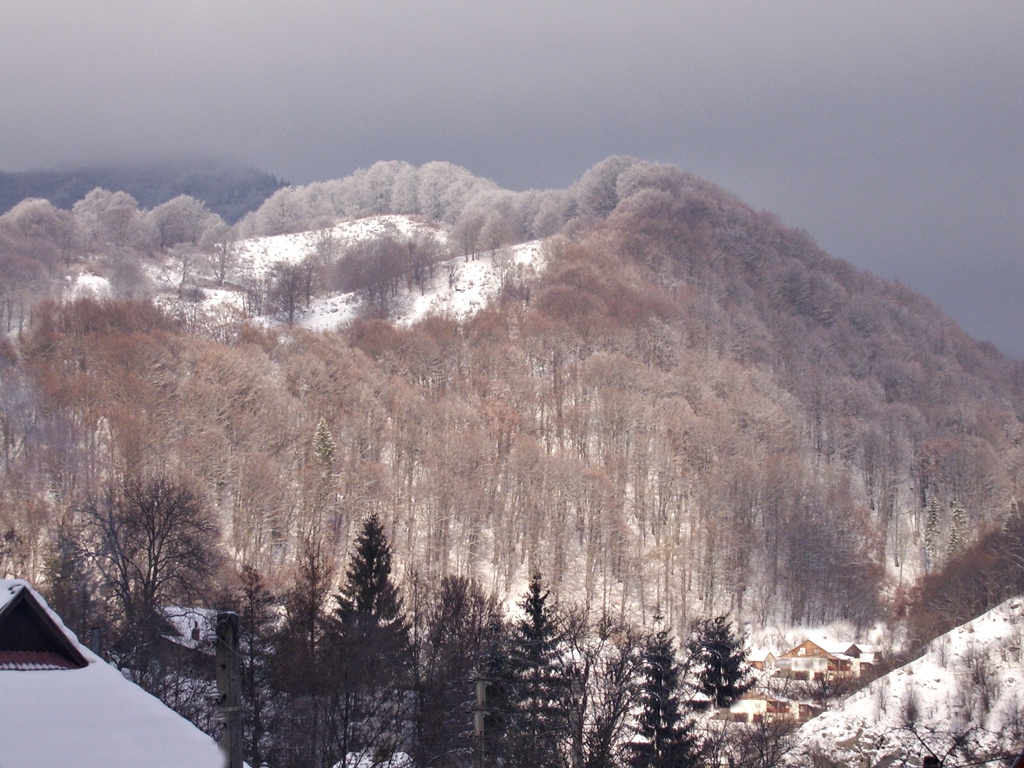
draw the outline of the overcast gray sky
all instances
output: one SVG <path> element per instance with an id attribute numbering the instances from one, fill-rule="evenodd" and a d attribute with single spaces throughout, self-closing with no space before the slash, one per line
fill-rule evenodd
<path id="1" fill-rule="evenodd" d="M 296 183 L 340 177 L 380 160 L 451 161 L 511 189 L 566 187 L 597 161 L 615 153 L 675 164 L 725 187 L 755 207 L 776 211 L 786 223 L 806 230 L 829 252 L 887 278 L 897 278 L 935 299 L 972 334 L 1024 359 L 1024 2 L 895 2 L 766 2 L 454 0 L 139 2 L 0 0 L 0 169 L 12 172 L 99 160 L 196 153 L 240 159 Z"/>

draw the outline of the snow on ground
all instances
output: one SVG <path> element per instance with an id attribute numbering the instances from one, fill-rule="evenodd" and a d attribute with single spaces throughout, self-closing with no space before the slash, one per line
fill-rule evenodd
<path id="1" fill-rule="evenodd" d="M 408 325 L 416 322 L 432 312 L 451 315 L 459 319 L 465 319 L 483 308 L 499 292 L 503 280 L 512 277 L 521 278 L 544 267 L 540 241 L 533 241 L 491 254 L 485 254 L 469 261 L 458 258 L 439 264 L 435 270 L 435 278 L 421 295 L 415 291 L 403 297 L 392 314 L 398 323 Z"/>
<path id="2" fill-rule="evenodd" d="M 911 765 L 919 765 L 928 748 L 942 757 L 951 746 L 951 738 L 972 728 L 970 736 L 980 750 L 1018 749 L 1024 710 L 1024 598 L 1011 599 L 978 618 L 933 640 L 922 657 L 876 680 L 835 708 L 806 723 L 797 734 L 804 747 L 823 750 L 842 765 L 875 765 L 911 756 Z"/>
<path id="3" fill-rule="evenodd" d="M 171 257 L 163 264 L 151 264 L 146 269 L 149 278 L 158 289 L 158 303 L 183 316 L 203 315 L 212 326 L 245 318 L 245 302 L 240 285 L 262 283 L 277 262 L 298 263 L 328 241 L 339 255 L 351 244 L 382 235 L 409 238 L 433 239 L 442 250 L 448 245 L 447 230 L 405 216 L 387 215 L 347 221 L 328 229 L 250 239 L 239 243 L 226 288 L 210 287 L 212 265 L 190 267 L 199 281 L 201 301 L 198 305 L 179 296 L 182 264 Z M 422 288 L 403 289 L 391 302 L 388 314 L 397 325 L 411 325 L 433 312 L 464 320 L 481 309 L 498 294 L 505 280 L 521 283 L 542 269 L 545 263 L 542 241 L 534 241 L 474 255 L 468 259 L 460 256 L 435 264 L 433 274 Z M 295 325 L 312 331 L 335 331 L 356 319 L 365 307 L 360 295 L 351 293 L 337 293 L 315 297 L 309 307 L 298 309 Z M 272 327 L 281 326 L 280 322 L 268 315 L 253 320 Z"/>
<path id="4" fill-rule="evenodd" d="M 495 297 L 506 279 L 522 279 L 544 267 L 541 241 L 533 241 L 469 258 L 458 257 L 438 263 L 423 290 L 402 291 L 393 301 L 390 314 L 397 324 L 409 325 L 434 312 L 465 319 L 481 309 Z M 323 230 L 259 238 L 240 243 L 238 259 L 240 272 L 251 277 L 264 277 L 274 263 L 282 261 L 296 263 L 314 250 L 319 239 L 325 236 Z M 389 234 L 401 237 L 433 237 L 441 246 L 447 242 L 447 232 L 404 216 L 388 215 L 343 222 L 327 231 L 340 248 L 373 237 Z M 362 309 L 362 301 L 354 294 L 333 294 L 315 298 L 310 307 L 298 313 L 295 324 L 312 331 L 332 331 L 354 320 Z M 206 305 L 231 301 L 240 309 L 241 303 L 237 296 L 229 297 L 206 290 Z"/>
<path id="5" fill-rule="evenodd" d="M 428 224 L 401 215 L 382 215 L 346 221 L 329 228 L 298 233 L 253 238 L 239 243 L 238 262 L 249 275 L 263 277 L 276 262 L 297 263 L 316 250 L 318 241 L 329 237 L 342 249 L 347 245 L 374 237 L 389 235 L 405 238 L 420 236 L 432 236 L 446 241 L 443 232 Z"/>
<path id="6" fill-rule="evenodd" d="M 214 609 L 179 606 L 161 607 L 161 612 L 170 625 L 173 631 L 164 635 L 166 639 L 193 650 L 202 648 L 213 652 L 216 640 L 218 611 Z"/>
<path id="7" fill-rule="evenodd" d="M 498 293 L 504 279 L 522 279 L 544 267 L 541 241 L 532 241 L 468 260 L 458 257 L 436 264 L 433 279 L 428 280 L 423 290 L 402 291 L 393 301 L 389 314 L 396 324 L 409 326 L 431 313 L 444 314 L 461 320 L 469 317 L 487 305 Z M 297 325 L 313 331 L 331 331 L 357 318 L 362 305 L 356 294 L 333 294 L 315 299 L 308 310 L 301 311 L 297 318 Z"/>
<path id="8" fill-rule="evenodd" d="M 297 324 L 305 329 L 313 331 L 333 331 L 353 321 L 358 315 L 361 304 L 357 296 L 350 293 L 345 294 L 334 294 L 314 299 L 309 309 L 300 312 L 297 319 Z"/>
<path id="9" fill-rule="evenodd" d="M 110 296 L 112 292 L 110 283 L 107 278 L 88 273 L 83 273 L 74 277 L 68 276 L 66 289 L 68 297 L 73 300 L 83 298 L 89 298 L 102 299 Z"/>
<path id="10" fill-rule="evenodd" d="M 332 768 L 410 768 L 414 764 L 412 759 L 407 753 L 397 752 L 386 758 L 378 758 L 373 755 L 361 752 L 347 753 L 346 759 L 335 764 Z"/>

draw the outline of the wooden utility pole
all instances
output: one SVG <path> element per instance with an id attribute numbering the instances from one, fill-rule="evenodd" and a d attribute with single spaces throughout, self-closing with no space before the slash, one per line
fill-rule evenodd
<path id="1" fill-rule="evenodd" d="M 485 731 L 486 697 L 486 679 L 478 673 L 476 677 L 476 705 L 474 713 L 474 735 L 475 739 L 474 762 L 475 768 L 483 768 L 485 759 L 484 741 Z"/>
<path id="2" fill-rule="evenodd" d="M 219 718 L 223 725 L 223 729 L 220 739 L 220 748 L 224 752 L 227 768 L 242 768 L 242 736 L 241 681 L 239 643 L 239 616 L 233 612 L 219 612 L 217 618 L 216 675 L 219 695 L 217 709 Z"/>

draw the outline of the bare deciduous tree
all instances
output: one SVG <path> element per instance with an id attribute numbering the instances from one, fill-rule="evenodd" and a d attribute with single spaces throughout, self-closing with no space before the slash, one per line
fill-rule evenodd
<path id="1" fill-rule="evenodd" d="M 218 531 L 201 497 L 183 480 L 163 475 L 148 478 L 129 479 L 96 498 L 89 499 L 80 509 L 85 533 L 83 544 L 86 555 L 100 573 L 103 587 L 108 591 L 117 637 L 114 647 L 121 665 L 138 673 L 141 683 L 156 684 L 147 677 L 161 626 L 160 607 L 201 599 L 217 564 L 216 548 Z"/>

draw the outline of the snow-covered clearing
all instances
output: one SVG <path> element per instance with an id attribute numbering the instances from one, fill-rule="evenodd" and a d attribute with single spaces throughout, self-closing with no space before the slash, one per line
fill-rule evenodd
<path id="1" fill-rule="evenodd" d="M 296 264 L 319 251 L 330 250 L 336 258 L 350 245 L 376 237 L 390 236 L 405 240 L 432 240 L 440 252 L 447 251 L 448 231 L 405 216 L 387 215 L 342 222 L 333 228 L 244 240 L 237 244 L 229 279 L 222 288 L 214 286 L 211 266 L 192 266 L 201 295 L 198 310 L 208 318 L 242 318 L 245 314 L 245 299 L 240 285 L 265 283 L 278 263 Z M 435 263 L 423 287 L 404 286 L 389 303 L 388 314 L 397 325 L 411 325 L 433 312 L 464 320 L 486 306 L 498 293 L 506 280 L 524 281 L 545 267 L 543 241 L 532 241 L 466 257 L 458 256 Z M 313 331 L 333 331 L 353 321 L 365 310 L 365 301 L 356 293 L 331 293 L 316 296 L 308 306 L 299 308 L 295 316 L 295 325 Z M 150 278 L 157 287 L 159 301 L 173 311 L 181 311 L 188 303 L 178 297 L 183 267 L 170 257 L 167 262 L 149 271 Z M 271 314 L 251 319 L 274 327 L 283 324 Z M 92 284 L 80 278 L 83 287 Z"/>

